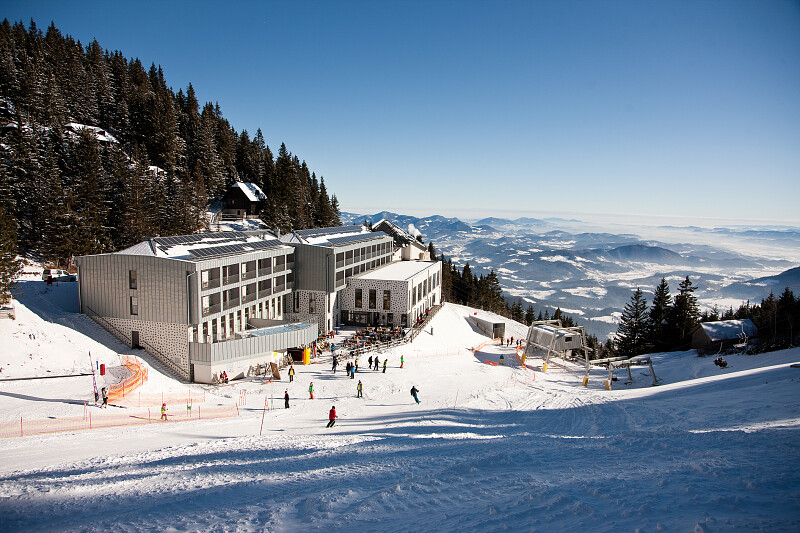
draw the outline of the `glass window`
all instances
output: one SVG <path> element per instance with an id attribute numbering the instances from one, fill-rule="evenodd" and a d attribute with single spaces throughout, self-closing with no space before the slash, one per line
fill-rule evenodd
<path id="1" fill-rule="evenodd" d="M 391 308 L 391 291 L 389 290 L 384 290 L 383 293 L 383 309 L 386 310 L 390 310 Z"/>
<path id="2" fill-rule="evenodd" d="M 130 296 L 130 314 L 133 315 L 138 315 L 138 297 L 134 296 Z"/>
<path id="3" fill-rule="evenodd" d="M 369 292 L 369 308 L 371 309 L 375 309 L 376 307 L 376 292 L 378 292 L 374 289 L 370 289 Z"/>
<path id="4" fill-rule="evenodd" d="M 362 308 L 363 304 L 363 294 L 362 289 L 355 289 L 355 307 L 358 308 Z"/>
<path id="5" fill-rule="evenodd" d="M 293 295 L 293 310 L 295 313 L 299 312 L 300 306 L 300 297 L 299 293 L 295 292 Z"/>
<path id="6" fill-rule="evenodd" d="M 315 298 L 312 296 L 309 300 L 309 312 L 310 314 L 314 314 L 316 312 L 315 307 Z"/>
<path id="7" fill-rule="evenodd" d="M 130 270 L 129 273 L 129 288 L 134 290 L 137 289 L 137 271 L 135 270 Z"/>

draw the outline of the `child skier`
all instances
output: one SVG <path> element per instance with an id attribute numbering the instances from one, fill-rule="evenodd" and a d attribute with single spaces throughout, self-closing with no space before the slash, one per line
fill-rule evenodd
<path id="1" fill-rule="evenodd" d="M 308 392 L 309 390 L 310 399 L 314 400 L 312 399 L 314 398 L 313 393 L 313 382 L 311 382 L 309 386 Z"/>
<path id="2" fill-rule="evenodd" d="M 167 412 L 166 414 L 167 408 L 166 403 L 162 403 L 161 410 L 161 420 L 167 421 Z"/>

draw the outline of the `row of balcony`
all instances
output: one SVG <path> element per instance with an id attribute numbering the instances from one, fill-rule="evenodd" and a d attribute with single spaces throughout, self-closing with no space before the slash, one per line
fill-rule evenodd
<path id="1" fill-rule="evenodd" d="M 206 290 L 218 288 L 222 285 L 229 285 L 248 280 L 279 273 L 294 269 L 294 262 L 290 262 L 272 267 L 261 268 L 257 270 L 248 270 L 241 273 L 241 275 L 238 273 L 220 278 L 212 278 L 201 282 L 201 289 Z"/>
<path id="2" fill-rule="evenodd" d="M 338 269 L 348 265 L 360 263 L 366 260 L 372 259 L 376 257 L 381 257 L 389 255 L 387 254 L 380 254 L 376 252 L 375 254 L 370 253 L 364 258 L 356 260 L 349 258 L 342 260 L 336 261 L 336 268 Z"/>
<path id="3" fill-rule="evenodd" d="M 241 298 L 229 299 L 222 303 L 215 303 L 203 308 L 202 311 L 202 316 L 204 317 L 240 306 L 254 301 L 258 299 L 281 293 L 286 289 L 286 284 L 277 285 L 274 289 L 269 288 L 244 294 Z"/>

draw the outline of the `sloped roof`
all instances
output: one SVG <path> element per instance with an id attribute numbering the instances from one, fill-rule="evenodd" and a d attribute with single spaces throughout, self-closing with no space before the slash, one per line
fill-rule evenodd
<path id="1" fill-rule="evenodd" d="M 250 201 L 254 202 L 266 200 L 267 198 L 260 187 L 254 183 L 244 182 L 236 182 L 230 188 L 239 188 L 246 196 Z"/>
<path id="2" fill-rule="evenodd" d="M 208 258 L 247 253 L 259 250 L 284 247 L 284 243 L 278 241 L 272 233 L 267 231 L 256 231 L 250 232 L 228 231 L 226 232 L 210 232 L 187 235 L 151 238 L 118 252 L 123 255 L 141 255 L 193 261 L 200 261 Z"/>
<path id="3" fill-rule="evenodd" d="M 380 236 L 387 236 L 382 233 L 379 235 L 373 234 L 362 226 L 355 225 L 306 229 L 302 230 L 296 230 L 280 238 L 284 242 L 296 242 L 313 245 L 324 246 L 332 246 L 337 244 L 343 244 L 345 240 L 355 241 L 356 240 L 366 240 Z"/>
<path id="4" fill-rule="evenodd" d="M 750 319 L 734 320 L 701 323 L 700 326 L 708 336 L 712 342 L 737 339 L 741 337 L 743 332 L 748 337 L 758 337 L 758 329 Z"/>

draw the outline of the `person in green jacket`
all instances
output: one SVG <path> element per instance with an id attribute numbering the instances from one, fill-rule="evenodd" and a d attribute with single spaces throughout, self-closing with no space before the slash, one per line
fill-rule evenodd
<path id="1" fill-rule="evenodd" d="M 309 391 L 310 399 L 312 399 L 314 398 L 313 393 L 313 382 L 311 382 L 309 386 Z"/>

